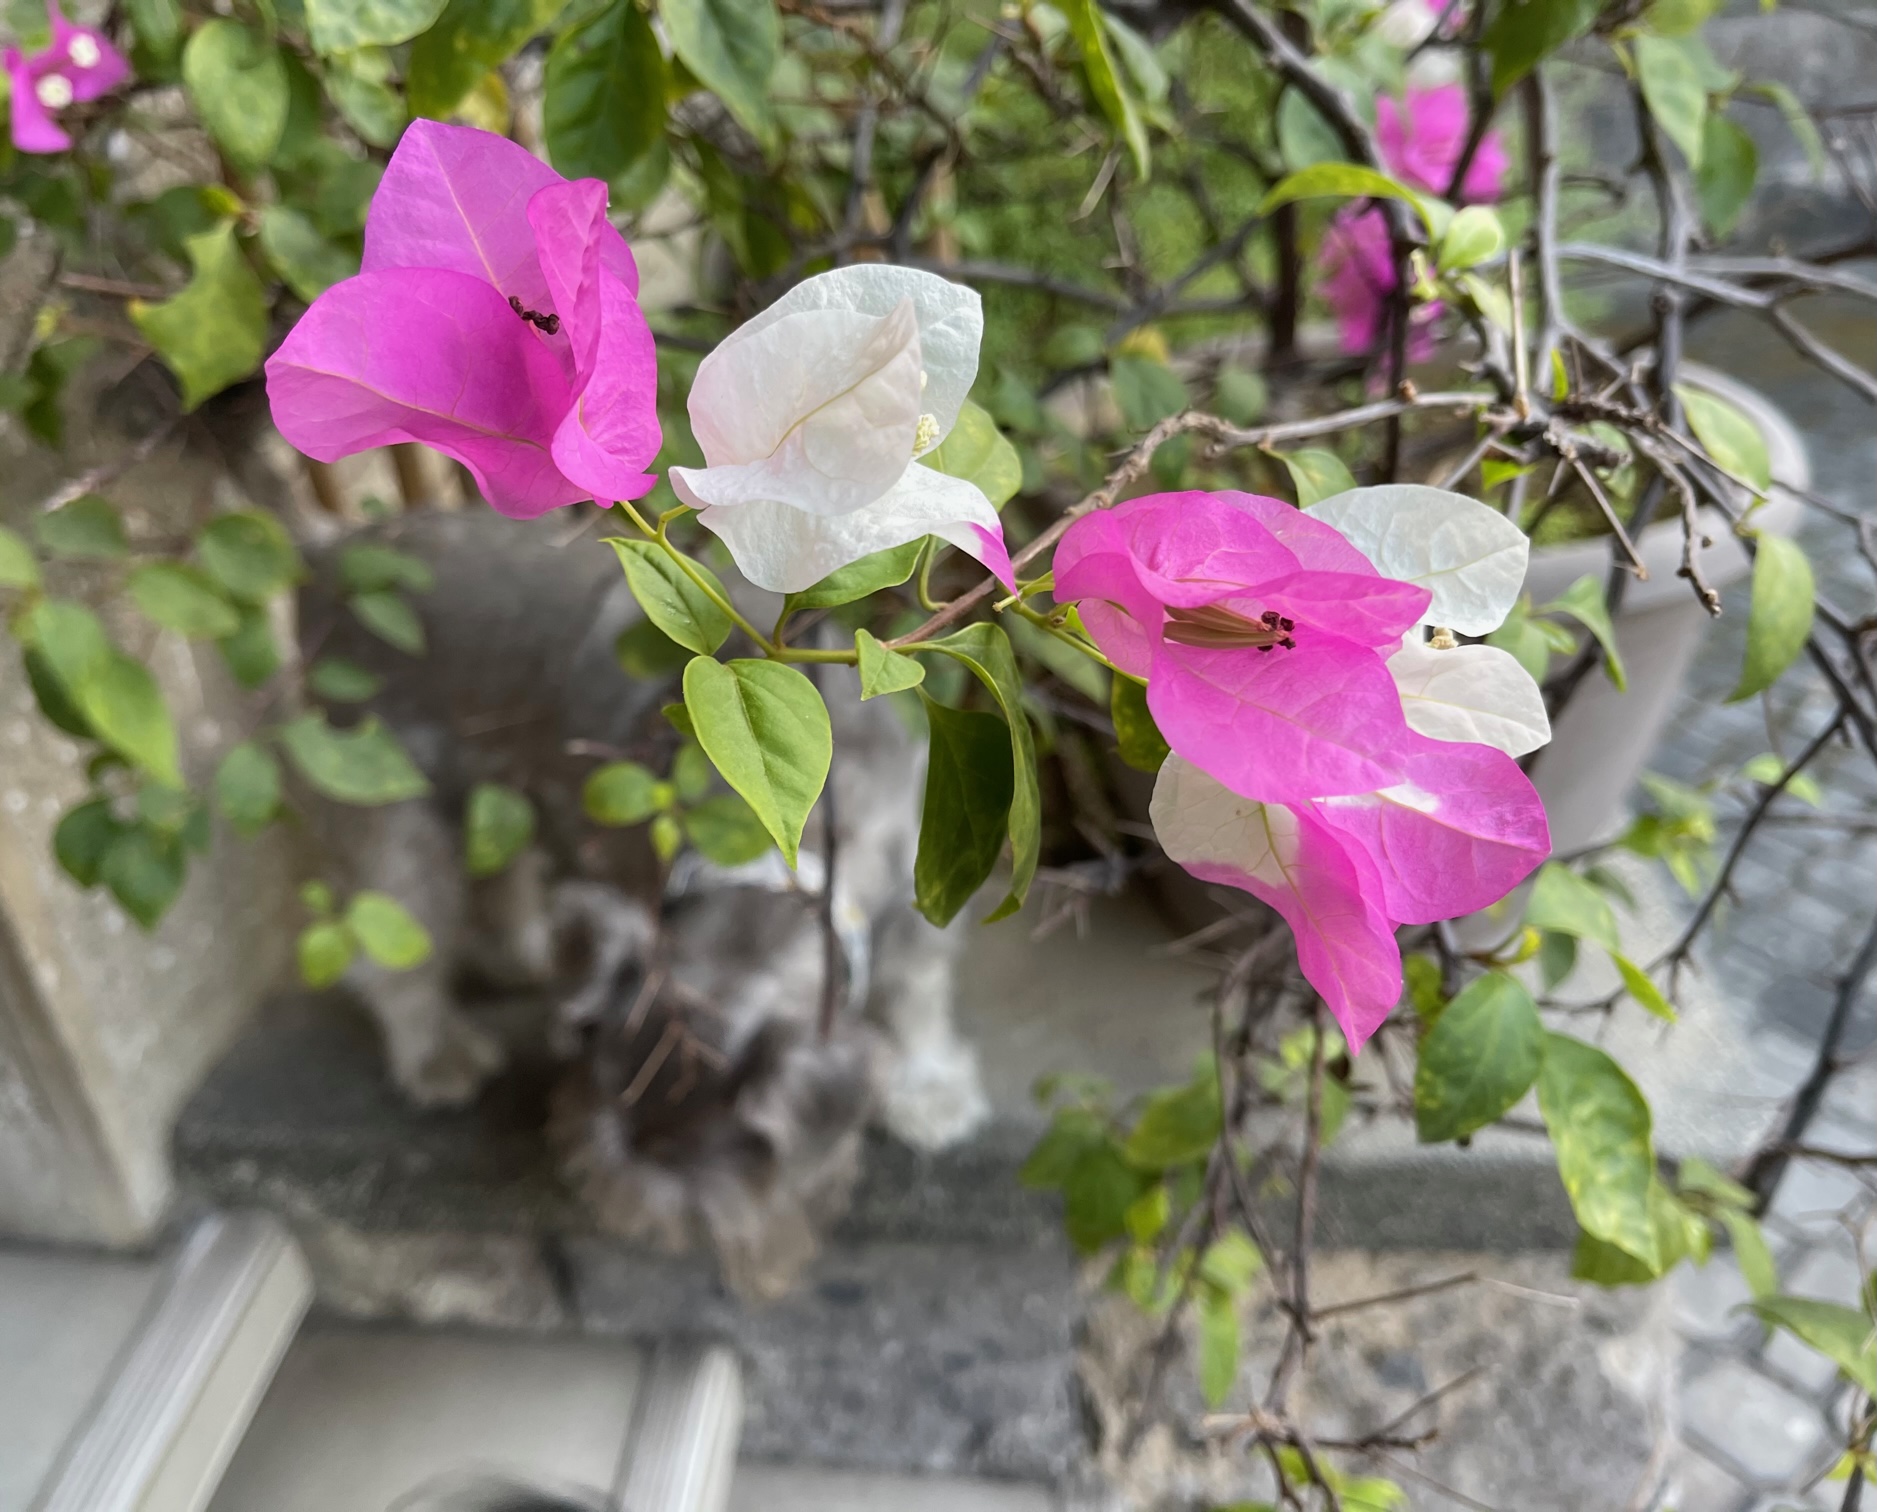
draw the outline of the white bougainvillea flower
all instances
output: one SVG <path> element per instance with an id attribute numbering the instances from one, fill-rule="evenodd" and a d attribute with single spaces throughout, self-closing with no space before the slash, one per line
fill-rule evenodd
<path id="1" fill-rule="evenodd" d="M 688 400 L 692 426 L 708 465 L 669 470 L 674 490 L 726 544 L 741 571 L 754 584 L 777 592 L 797 592 L 861 557 L 934 534 L 978 559 L 1009 586 L 1015 585 L 997 511 L 977 486 L 917 463 L 951 432 L 976 374 L 983 315 L 977 293 L 932 274 L 872 263 L 840 269 L 808 279 L 724 340 L 700 365 Z"/>
<path id="2" fill-rule="evenodd" d="M 1523 587 L 1529 552 L 1528 537 L 1498 511 L 1465 496 L 1422 485 L 1391 485 L 1350 491 L 1319 502 L 1307 513 L 1343 534 L 1384 577 L 1420 585 L 1432 594 L 1421 623 L 1476 637 L 1497 629 L 1514 607 Z M 1551 736 L 1539 686 L 1510 653 L 1484 645 L 1451 645 L 1442 650 L 1424 641 L 1417 629 L 1388 660 L 1410 729 L 1436 740 L 1485 744 L 1517 757 L 1541 747 Z"/>

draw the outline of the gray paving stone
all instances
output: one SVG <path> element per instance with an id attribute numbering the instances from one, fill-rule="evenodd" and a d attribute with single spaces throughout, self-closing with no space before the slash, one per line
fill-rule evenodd
<path id="1" fill-rule="evenodd" d="M 1688 1338 L 1710 1342 L 1745 1343 L 1756 1338 L 1760 1327 L 1751 1318 L 1734 1310 L 1751 1299 L 1751 1291 L 1730 1253 L 1718 1251 L 1704 1267 L 1680 1266 L 1673 1274 L 1669 1283 L 1674 1292 L 1674 1316 L 1677 1328 Z"/>
<path id="2" fill-rule="evenodd" d="M 1760 1355 L 1761 1364 L 1815 1401 L 1832 1391 L 1839 1380 L 1838 1369 L 1829 1358 L 1805 1345 L 1785 1331 L 1774 1329 Z"/>
<path id="3" fill-rule="evenodd" d="M 1752 1482 L 1764 1486 L 1789 1485 L 1815 1465 L 1826 1443 L 1826 1426 L 1815 1406 L 1737 1359 L 1726 1359 L 1702 1374 L 1683 1393 L 1683 1409 L 1688 1437 L 1706 1454 L 1745 1473 Z"/>
<path id="4" fill-rule="evenodd" d="M 1814 1160 L 1796 1159 L 1788 1166 L 1769 1210 L 1793 1227 L 1825 1236 L 1844 1233 L 1839 1217 L 1848 1209 L 1864 1209 L 1871 1203 L 1871 1191 L 1855 1170 Z"/>
<path id="5" fill-rule="evenodd" d="M 1851 1305 L 1855 1305 L 1858 1299 L 1863 1276 L 1848 1235 L 1840 1235 L 1810 1250 L 1791 1270 L 1784 1283 L 1795 1294 Z"/>
<path id="6" fill-rule="evenodd" d="M 1751 1494 L 1750 1487 L 1696 1451 L 1684 1447 L 1671 1466 L 1667 1478 L 1663 1506 L 1671 1512 L 1739 1512 Z"/>

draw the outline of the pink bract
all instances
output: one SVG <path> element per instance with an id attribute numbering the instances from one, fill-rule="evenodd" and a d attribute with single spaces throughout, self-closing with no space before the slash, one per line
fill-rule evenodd
<path id="1" fill-rule="evenodd" d="M 418 120 L 406 131 L 374 197 L 367 221 L 361 273 L 320 294 L 266 366 L 270 402 L 281 433 L 305 454 L 326 462 L 393 442 L 418 441 L 464 464 L 494 509 L 521 519 L 590 497 L 605 502 L 641 497 L 656 480 L 645 470 L 660 449 L 654 340 L 636 298 L 637 270 L 623 238 L 606 219 L 606 186 L 598 180 L 566 181 L 518 145 L 492 133 Z"/>
<path id="2" fill-rule="evenodd" d="M 69 22 L 55 3 L 47 7 L 52 36 L 47 48 L 29 56 L 10 46 L 3 55 L 11 86 L 10 118 L 13 144 L 22 152 L 42 154 L 61 152 L 71 147 L 71 136 L 55 121 L 54 112 L 70 104 L 85 103 L 103 96 L 132 75 L 128 63 L 101 31 Z"/>
<path id="3" fill-rule="evenodd" d="M 1386 220 L 1378 210 L 1348 208 L 1334 216 L 1320 249 L 1322 293 L 1337 317 L 1341 347 L 1347 352 L 1373 350 L 1382 335 L 1387 302 L 1397 284 Z M 1443 198 L 1466 142 L 1470 112 L 1464 88 L 1456 84 L 1410 91 L 1402 103 L 1387 95 L 1378 100 L 1376 138 L 1385 171 L 1412 187 Z M 1508 163 L 1502 138 L 1491 130 L 1482 138 L 1457 197 L 1464 203 L 1488 203 L 1499 195 Z M 1431 355 L 1431 326 L 1441 307 L 1430 302 L 1414 309 L 1409 355 L 1417 361 Z"/>
<path id="4" fill-rule="evenodd" d="M 1065 534 L 1055 557 L 1055 597 L 1076 602 L 1088 632 L 1118 668 L 1147 682 L 1147 703 L 1173 752 L 1156 789 L 1152 819 L 1168 855 L 1199 878 L 1246 889 L 1282 914 L 1296 938 L 1300 966 L 1357 1049 L 1396 1005 L 1403 985 L 1395 928 L 1469 914 L 1501 899 L 1549 855 L 1548 825 L 1537 794 L 1512 757 L 1487 745 L 1432 739 L 1410 729 L 1386 661 L 1431 604 L 1427 589 L 1382 577 L 1359 549 L 1327 523 L 1272 499 L 1239 493 L 1150 495 L 1082 518 Z"/>
<path id="5" fill-rule="evenodd" d="M 1055 555 L 1055 596 L 1080 601 L 1082 618 L 1101 649 L 1122 669 L 1147 681 L 1149 707 L 1169 743 L 1228 787 L 1260 802 L 1283 802 L 1372 791 L 1400 780 L 1388 754 L 1403 723 L 1400 699 L 1384 661 L 1429 603 L 1427 590 L 1383 578 L 1332 530 L 1275 501 L 1242 493 L 1152 495 L 1083 517 L 1065 535 Z M 1300 551 L 1279 538 L 1263 518 L 1285 518 Z"/>

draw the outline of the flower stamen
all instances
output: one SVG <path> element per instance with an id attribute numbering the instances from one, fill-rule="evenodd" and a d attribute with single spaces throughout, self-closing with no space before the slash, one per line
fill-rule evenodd
<path id="1" fill-rule="evenodd" d="M 544 333 L 551 336 L 559 333 L 561 325 L 559 314 L 544 314 L 525 308 L 518 297 L 511 295 L 508 302 L 512 310 L 525 322 L 534 326 Z"/>
<path id="2" fill-rule="evenodd" d="M 1276 648 L 1295 649 L 1295 622 L 1273 610 L 1265 610 L 1257 621 L 1217 604 L 1188 608 L 1167 606 L 1168 623 L 1164 632 L 1166 638 L 1177 643 L 1211 649 L 1231 649 L 1254 648 L 1264 653 Z"/>

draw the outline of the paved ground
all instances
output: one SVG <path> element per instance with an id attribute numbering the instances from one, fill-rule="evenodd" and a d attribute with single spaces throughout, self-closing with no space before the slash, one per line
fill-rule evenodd
<path id="1" fill-rule="evenodd" d="M 1677 1277 L 1679 1322 L 1690 1342 L 1684 1373 L 1682 1449 L 1674 1467 L 1679 1512 L 1756 1512 L 1777 1507 L 1838 1507 L 1842 1488 L 1816 1484 L 1834 1460 L 1846 1403 L 1834 1369 L 1819 1356 L 1731 1311 L 1748 1293 L 1730 1255 Z M 1830 1006 L 1837 978 L 1869 927 L 1877 892 L 1877 839 L 1825 830 L 1800 820 L 1763 829 L 1737 872 L 1739 901 L 1722 920 L 1707 967 L 1740 1013 L 1758 1054 L 1801 1075 Z M 1687 782 L 1710 782 L 1773 747 L 1791 754 L 1830 710 L 1822 681 L 1803 677 L 1782 682 L 1769 712 L 1760 702 L 1720 704 L 1737 675 L 1746 608 L 1742 592 L 1705 648 L 1656 769 Z M 1849 508 L 1871 509 L 1877 450 L 1867 404 L 1736 326 L 1715 322 L 1695 343 L 1691 354 L 1741 370 L 1741 342 L 1751 346 L 1753 380 L 1773 392 L 1808 434 L 1818 490 Z M 1818 1164 L 1796 1164 L 1781 1187 L 1768 1235 L 1778 1245 L 1784 1289 L 1851 1304 L 1857 1297 L 1858 1261 L 1840 1212 L 1869 1220 L 1877 1200 L 1851 1171 Z M 1877 1146 L 1877 1079 L 1871 1075 L 1872 995 L 1867 988 L 1850 1044 L 1866 1056 L 1809 1137 L 1816 1143 L 1868 1152 Z M 1836 526 L 1814 518 L 1801 535 L 1818 569 L 1821 593 L 1859 614 L 1872 603 L 1872 578 Z M 1877 776 L 1861 752 L 1828 750 L 1818 767 L 1833 811 L 1877 817 Z M 1848 334 L 1867 349 L 1873 336 L 1868 316 Z M 1804 805 L 1787 802 L 1783 812 L 1805 816 Z"/>

